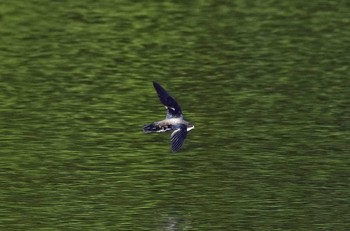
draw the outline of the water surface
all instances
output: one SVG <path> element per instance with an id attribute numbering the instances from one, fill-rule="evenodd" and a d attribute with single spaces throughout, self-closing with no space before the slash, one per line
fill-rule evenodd
<path id="1" fill-rule="evenodd" d="M 350 35 L 348 14 L 350 6 L 346 1 L 327 2 L 321 1 L 306 2 L 297 0 L 292 2 L 269 1 L 250 3 L 243 1 L 194 1 L 183 3 L 176 1 L 145 1 L 137 3 L 121 0 L 114 3 L 107 1 L 51 1 L 38 3 L 37 1 L 12 1 L 0 4 L 0 133 L 0 230 L 305 230 L 347 230 L 349 226 L 349 137 Z M 177 99 L 187 119 L 197 126 L 190 133 L 181 152 L 174 154 L 170 152 L 169 134 L 142 134 L 142 125 L 164 118 L 165 112 L 152 86 L 152 81 L 157 81 Z"/>

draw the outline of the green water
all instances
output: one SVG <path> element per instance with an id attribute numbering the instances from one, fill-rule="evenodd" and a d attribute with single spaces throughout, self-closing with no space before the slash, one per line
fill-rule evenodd
<path id="1" fill-rule="evenodd" d="M 350 64 L 350 4 L 346 1 L 219 1 L 214 0 L 180 1 L 18 1 L 0 2 L 0 230 L 287 230 L 349 230 L 350 166 Z M 177 99 L 186 117 L 196 127 L 190 133 L 181 152 L 174 154 L 170 152 L 169 134 L 142 134 L 142 125 L 164 118 L 165 112 L 150 81 L 157 81 Z"/>

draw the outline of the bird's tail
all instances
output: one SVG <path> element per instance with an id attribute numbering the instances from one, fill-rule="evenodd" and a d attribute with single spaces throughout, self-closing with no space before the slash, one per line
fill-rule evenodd
<path id="1" fill-rule="evenodd" d="M 159 131 L 159 126 L 157 126 L 153 123 L 146 125 L 144 125 L 143 130 L 144 133 L 148 133 L 157 132 Z"/>

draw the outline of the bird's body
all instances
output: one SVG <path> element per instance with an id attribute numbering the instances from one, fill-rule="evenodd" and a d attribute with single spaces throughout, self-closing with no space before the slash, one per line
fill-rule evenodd
<path id="1" fill-rule="evenodd" d="M 172 147 L 171 148 L 173 152 L 179 151 L 184 141 L 187 136 L 188 131 L 194 129 L 194 125 L 191 125 L 188 121 L 184 120 L 182 112 L 180 107 L 176 101 L 157 83 L 153 81 L 153 85 L 156 90 L 160 100 L 163 103 L 167 110 L 167 114 L 165 119 L 160 121 L 154 122 L 143 127 L 143 131 L 146 133 L 159 132 L 172 132 L 171 137 L 171 143 Z"/>

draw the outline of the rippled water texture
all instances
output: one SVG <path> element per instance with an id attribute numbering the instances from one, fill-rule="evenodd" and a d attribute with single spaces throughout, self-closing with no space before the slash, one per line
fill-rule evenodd
<path id="1" fill-rule="evenodd" d="M 192 1 L 3 1 L 0 5 L 0 230 L 270 230 L 349 230 L 349 183 L 350 105 L 349 101 L 350 71 L 350 5 L 348 1 L 243 1 L 196 0 Z M 152 85 L 152 81 L 158 81 L 179 102 L 186 118 L 195 125 L 195 129 L 190 132 L 181 151 L 175 154 L 170 152 L 170 134 L 143 134 L 142 125 L 164 118 L 165 112 Z"/>

